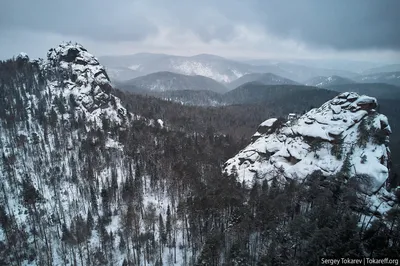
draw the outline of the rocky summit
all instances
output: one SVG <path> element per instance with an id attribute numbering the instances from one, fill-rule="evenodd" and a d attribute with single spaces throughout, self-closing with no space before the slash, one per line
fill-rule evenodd
<path id="1" fill-rule="evenodd" d="M 235 156 L 227 161 L 224 166 L 224 172 L 230 175 L 235 175 L 240 181 L 251 185 L 256 181 L 277 179 L 282 185 L 291 179 L 302 182 L 314 173 L 319 173 L 325 177 L 340 176 L 346 180 L 351 179 L 358 179 L 361 191 L 370 196 L 378 193 L 387 194 L 385 183 L 389 176 L 390 152 L 388 145 L 391 132 L 387 117 L 375 111 L 378 105 L 376 98 L 347 92 L 341 94 L 317 108 L 313 109 L 301 116 L 290 114 L 287 119 L 278 118 L 271 118 L 262 123 L 254 135 L 250 144 Z"/>
<path id="2" fill-rule="evenodd" d="M 120 125 L 122 124 L 127 114 L 126 110 L 122 107 L 118 98 L 110 94 L 112 88 L 107 74 L 104 67 L 100 65 L 96 57 L 89 53 L 82 45 L 75 43 L 68 42 L 62 44 L 55 48 L 50 49 L 47 55 L 47 60 L 42 63 L 43 68 L 48 78 L 48 85 L 49 89 L 62 94 L 62 97 L 72 100 L 75 106 L 76 113 L 81 115 L 84 111 L 89 119 L 97 124 L 100 124 L 101 115 L 105 113 L 112 118 L 114 122 Z"/>

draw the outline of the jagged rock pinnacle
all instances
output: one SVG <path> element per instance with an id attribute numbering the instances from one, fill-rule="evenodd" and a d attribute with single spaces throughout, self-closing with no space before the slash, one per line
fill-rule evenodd
<path id="1" fill-rule="evenodd" d="M 84 110 L 93 114 L 92 117 L 98 117 L 97 113 L 106 111 L 112 106 L 118 110 L 118 120 L 126 115 L 126 110 L 120 106 L 119 100 L 111 94 L 112 88 L 107 74 L 104 67 L 100 64 L 96 57 L 89 53 L 81 44 L 69 42 L 64 42 L 57 47 L 49 50 L 47 54 L 47 61 L 44 62 L 44 68 L 46 71 L 48 79 L 52 88 L 57 88 L 57 93 L 59 93 L 61 88 L 63 96 L 67 99 L 73 98 L 75 103 L 80 110 Z"/>

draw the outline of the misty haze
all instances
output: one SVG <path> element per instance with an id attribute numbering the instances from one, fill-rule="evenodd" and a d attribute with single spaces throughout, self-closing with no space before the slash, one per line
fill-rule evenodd
<path id="1" fill-rule="evenodd" d="M 400 265 L 400 30 L 400 1 L 352 1 L 204 0 L 127 0 L 105 1 L 3 0 L 0 9 L 0 265 L 21 266 L 115 266 L 229 266 Z"/>

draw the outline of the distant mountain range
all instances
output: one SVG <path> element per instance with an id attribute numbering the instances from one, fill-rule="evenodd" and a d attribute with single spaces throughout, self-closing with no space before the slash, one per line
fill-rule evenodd
<path id="1" fill-rule="evenodd" d="M 147 89 L 137 84 L 126 85 L 126 87 L 120 87 L 124 90 L 145 95 L 153 96 L 162 99 L 180 103 L 185 105 L 204 106 L 218 106 L 244 104 L 274 104 L 276 107 L 276 101 L 291 98 L 296 100 L 292 102 L 301 101 L 301 107 L 309 101 L 311 106 L 312 98 L 314 97 L 326 99 L 337 94 L 335 91 L 322 89 L 317 87 L 287 84 L 288 85 L 267 85 L 256 82 L 248 82 L 233 90 L 223 93 L 219 93 L 209 90 L 190 90 L 186 89 L 178 90 L 169 90 Z M 317 101 L 318 105 L 321 101 Z M 285 105 L 283 101 L 281 105 Z M 304 101 L 299 100 L 304 98 Z M 293 104 L 290 104 L 293 108 Z"/>
<path id="2" fill-rule="evenodd" d="M 374 71 L 397 70 L 400 65 L 390 65 L 372 68 L 365 70 L 360 74 L 348 71 L 312 67 L 290 62 L 274 62 L 270 61 L 240 62 L 213 55 L 205 54 L 187 57 L 162 54 L 141 53 L 133 55 L 100 57 L 101 63 L 106 65 L 108 74 L 115 85 L 123 90 L 139 93 L 153 95 L 159 98 L 189 105 L 212 106 L 232 104 L 245 104 L 274 99 L 269 92 L 273 90 L 280 90 L 272 94 L 279 95 L 288 91 L 293 95 L 298 93 L 304 88 L 315 91 L 318 87 L 338 92 L 349 91 L 370 95 L 382 99 L 399 99 L 400 71 L 375 73 Z"/>
<path id="3" fill-rule="evenodd" d="M 210 78 L 202 76 L 196 75 L 193 76 L 180 74 L 169 72 L 164 71 L 150 74 L 143 76 L 127 81 L 120 83 L 119 87 L 129 91 L 155 92 L 178 91 L 184 90 L 201 91 L 205 90 L 212 91 L 218 93 L 225 93 L 229 89 L 222 84 Z"/>
<path id="4" fill-rule="evenodd" d="M 106 68 L 107 74 L 112 78 L 113 82 L 113 83 L 117 82 L 122 82 L 141 76 L 141 73 L 135 70 L 125 67 L 108 67 L 110 68 Z"/>
<path id="5" fill-rule="evenodd" d="M 228 84 L 228 88 L 234 89 L 246 83 L 251 82 L 256 82 L 260 84 L 267 85 L 300 85 L 299 83 L 289 79 L 270 73 L 250 73 L 252 74 L 247 74 L 235 80 Z"/>
<path id="6" fill-rule="evenodd" d="M 387 65 L 371 68 L 370 68 L 361 72 L 361 74 L 365 75 L 377 73 L 388 72 L 399 72 L 400 70 L 400 64 L 389 64 L 391 65 Z"/>
<path id="7" fill-rule="evenodd" d="M 378 67 L 382 66 L 382 64 L 374 62 L 349 60 L 335 59 L 289 59 L 291 60 L 285 59 L 258 59 L 248 60 L 238 59 L 238 61 L 242 61 L 250 64 L 259 65 L 266 65 L 280 63 L 287 63 L 300 65 L 307 66 L 312 68 L 327 69 L 332 69 L 343 70 L 355 73 L 360 73 L 367 70 Z"/>
<path id="8" fill-rule="evenodd" d="M 126 56 L 113 56 L 101 57 L 100 60 L 110 71 L 110 69 L 116 73 L 122 68 L 136 71 L 142 75 L 165 71 L 188 75 L 199 75 L 207 77 L 223 83 L 228 83 L 248 73 L 256 72 L 257 67 L 226 59 L 218 56 L 203 54 L 189 57 L 159 54 L 153 54 L 143 53 Z M 111 75 L 111 79 L 118 80 L 118 75 Z"/>
<path id="9" fill-rule="evenodd" d="M 354 83 L 352 84 L 342 84 L 326 86 L 325 88 L 331 90 L 339 92 L 345 92 L 350 91 L 355 92 L 359 94 L 369 95 L 376 98 L 381 99 L 400 99 L 400 87 L 388 84 L 382 83 Z"/>
<path id="10" fill-rule="evenodd" d="M 249 82 L 235 89 L 230 91 L 224 95 L 224 101 L 228 104 L 245 104 L 268 103 L 272 103 L 279 99 L 282 99 L 287 97 L 290 98 L 294 94 L 300 92 L 300 93 L 309 90 L 315 91 L 320 89 L 316 87 L 313 87 L 301 85 L 267 85 L 261 84 L 257 82 Z"/>
<path id="11" fill-rule="evenodd" d="M 271 73 L 301 83 L 311 78 L 318 76 L 329 76 L 336 75 L 350 78 L 358 75 L 357 73 L 349 71 L 343 70 L 311 67 L 293 63 L 277 62 L 279 63 L 269 61 L 262 64 L 240 62 L 213 55 L 206 54 L 202 54 L 194 56 L 180 56 L 161 54 L 141 53 L 139 54 L 120 56 L 104 56 L 99 58 L 100 62 L 105 65 L 112 81 L 122 81 L 157 72 L 166 71 L 189 75 L 199 75 L 211 78 L 219 82 L 227 84 L 247 74 L 254 73 Z M 128 78 L 127 73 L 133 75 Z"/>
<path id="12" fill-rule="evenodd" d="M 257 73 L 247 74 L 232 82 L 224 85 L 210 78 L 199 76 L 193 76 L 180 74 L 169 72 L 158 72 L 135 78 L 128 81 L 117 83 L 117 87 L 127 91 L 143 94 L 152 95 L 162 99 L 173 101 L 188 105 L 209 106 L 225 105 L 230 104 L 251 104 L 261 102 L 270 102 L 283 95 L 292 95 L 305 89 L 314 91 L 323 88 L 332 91 L 339 92 L 352 91 L 362 94 L 370 95 L 382 99 L 400 99 L 400 87 L 385 83 L 359 83 L 350 79 L 338 76 L 331 76 L 327 77 L 321 76 L 313 78 L 307 81 L 306 85 L 302 85 L 292 80 L 270 73 Z M 389 76 L 381 74 L 382 78 Z"/>
<path id="13" fill-rule="evenodd" d="M 354 72 L 343 70 L 338 69 L 322 68 L 313 67 L 297 64 L 285 62 L 277 63 L 276 62 L 275 66 L 285 70 L 291 74 L 289 76 L 281 75 L 287 78 L 297 81 L 304 84 L 304 81 L 317 76 L 334 76 L 332 75 L 341 76 L 347 78 L 351 78 L 357 74 Z"/>
<path id="14" fill-rule="evenodd" d="M 400 71 L 395 71 L 397 72 L 383 72 L 370 74 L 362 75 L 355 77 L 354 80 L 361 83 L 385 83 L 393 85 L 400 86 Z"/>
<path id="15" fill-rule="evenodd" d="M 318 76 L 310 79 L 305 82 L 305 85 L 311 86 L 324 87 L 338 85 L 347 84 L 351 84 L 356 82 L 350 79 L 334 75 L 332 76 L 327 77 L 325 76 Z"/>
<path id="16" fill-rule="evenodd" d="M 377 98 L 382 99 L 400 99 L 400 72 L 389 72 L 387 73 L 380 73 L 365 75 L 361 75 L 357 77 L 354 77 L 354 80 L 338 76 L 322 77 L 316 77 L 309 80 L 304 83 L 309 86 L 314 86 L 340 92 L 344 92 L 349 91 L 356 92 L 360 94 L 370 95 Z"/>

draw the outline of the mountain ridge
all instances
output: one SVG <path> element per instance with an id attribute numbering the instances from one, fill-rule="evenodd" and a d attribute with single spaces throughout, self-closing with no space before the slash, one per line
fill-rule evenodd
<path id="1" fill-rule="evenodd" d="M 304 82 L 306 85 L 310 86 L 323 87 L 339 85 L 346 84 L 351 84 L 356 82 L 348 78 L 344 78 L 339 76 L 334 75 L 332 76 L 327 77 L 325 76 L 320 76 L 312 78 Z"/>
<path id="2" fill-rule="evenodd" d="M 367 75 L 376 73 L 391 72 L 396 72 L 400 71 L 400 64 L 388 64 L 390 65 L 385 65 L 372 68 L 367 69 L 361 72 L 362 75 Z"/>
<path id="3" fill-rule="evenodd" d="M 289 96 L 291 92 L 303 90 L 319 90 L 320 88 L 302 85 L 265 85 L 257 82 L 249 82 L 242 85 L 224 94 L 224 100 L 228 103 L 232 103 L 236 104 L 239 103 L 243 104 L 252 103 L 258 103 L 262 102 L 266 103 L 271 102 L 280 97 L 284 95 Z"/>
<path id="4" fill-rule="evenodd" d="M 400 86 L 400 71 L 397 71 L 393 72 L 385 72 L 373 73 L 359 76 L 355 77 L 355 80 L 359 82 L 366 83 L 386 83 L 391 85 Z"/>
<path id="5" fill-rule="evenodd" d="M 144 91 L 161 92 L 167 91 L 186 90 L 208 90 L 213 91 L 219 93 L 223 93 L 228 90 L 225 86 L 210 78 L 198 75 L 189 75 L 179 74 L 171 72 L 165 71 L 150 74 L 130 80 L 124 82 L 118 85 L 128 89 L 130 85 Z"/>
<path id="6" fill-rule="evenodd" d="M 326 86 L 325 89 L 334 90 L 334 91 L 343 92 L 350 91 L 371 96 L 380 99 L 400 99 L 400 87 L 398 86 L 388 84 L 384 83 L 351 83 L 353 84 L 348 84 L 332 85 Z"/>
<path id="7" fill-rule="evenodd" d="M 251 82 L 257 82 L 264 85 L 300 85 L 300 83 L 294 81 L 271 73 L 249 73 L 251 74 L 246 74 L 239 78 L 229 83 L 228 85 L 230 89 L 234 89 L 246 83 Z"/>
<path id="8" fill-rule="evenodd" d="M 271 73 L 300 83 L 315 76 L 341 75 L 347 77 L 352 77 L 358 75 L 352 72 L 333 69 L 327 69 L 311 67 L 292 63 L 268 63 L 260 65 L 237 61 L 214 55 L 207 54 L 203 54 L 191 56 L 183 56 L 160 54 L 142 53 L 140 54 L 121 56 L 114 56 L 100 57 L 100 61 L 109 69 L 121 67 L 128 68 L 134 66 L 134 69 L 139 71 L 143 75 L 161 71 L 168 71 L 182 74 L 193 75 L 202 75 L 216 80 L 223 83 L 228 83 L 239 78 L 245 74 L 254 73 Z"/>

